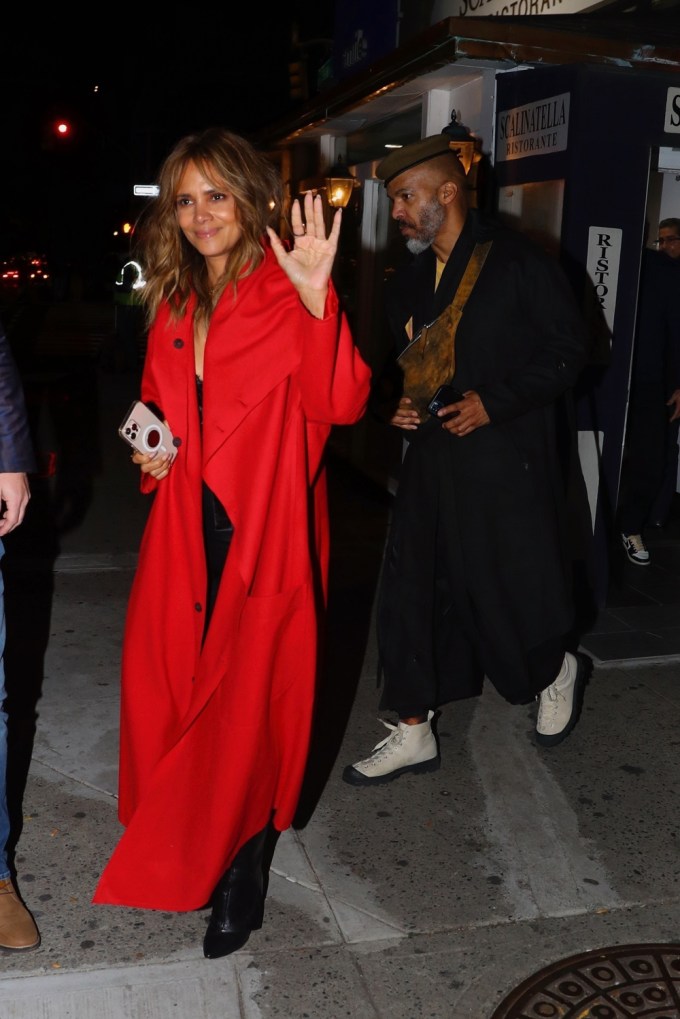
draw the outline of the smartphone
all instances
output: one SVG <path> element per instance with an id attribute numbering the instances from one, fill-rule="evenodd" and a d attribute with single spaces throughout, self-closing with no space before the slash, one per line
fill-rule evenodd
<path id="1" fill-rule="evenodd" d="M 131 446 L 140 452 L 160 456 L 169 452 L 174 460 L 177 450 L 173 443 L 173 436 L 171 431 L 163 422 L 147 405 L 140 401 L 135 401 L 130 408 L 118 430 L 119 435 Z"/>
<path id="2" fill-rule="evenodd" d="M 464 395 L 448 383 L 439 387 L 427 407 L 428 412 L 433 416 L 437 416 L 437 412 L 442 408 L 449 405 L 460 401 L 464 399 Z"/>

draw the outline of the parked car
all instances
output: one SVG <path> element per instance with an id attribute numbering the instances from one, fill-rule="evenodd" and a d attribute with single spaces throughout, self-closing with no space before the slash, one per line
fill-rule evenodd
<path id="1" fill-rule="evenodd" d="M 7 258 L 0 263 L 0 286 L 12 289 L 18 289 L 28 286 L 42 286 L 51 282 L 46 258 L 33 252 L 29 252 Z"/>

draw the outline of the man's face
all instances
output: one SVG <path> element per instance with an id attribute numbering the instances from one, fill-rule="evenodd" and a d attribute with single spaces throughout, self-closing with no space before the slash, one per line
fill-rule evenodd
<path id="1" fill-rule="evenodd" d="M 667 226 L 659 228 L 657 242 L 659 251 L 661 251 L 669 257 L 675 259 L 680 257 L 680 236 L 675 228 Z"/>
<path id="2" fill-rule="evenodd" d="M 420 167 L 397 176 L 388 186 L 387 193 L 393 204 L 392 217 L 397 223 L 402 236 L 406 239 L 407 249 L 414 254 L 418 254 L 430 247 L 445 222 L 446 213 L 437 196 L 437 189 L 432 180 L 431 174 Z"/>

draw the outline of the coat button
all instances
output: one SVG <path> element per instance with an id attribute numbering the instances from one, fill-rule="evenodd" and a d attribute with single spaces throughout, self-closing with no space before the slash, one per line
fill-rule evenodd
<path id="1" fill-rule="evenodd" d="M 181 338 L 177 338 L 173 340 L 173 346 L 178 349 L 179 349 L 183 348 L 184 344 L 184 342 Z"/>
<path id="2" fill-rule="evenodd" d="M 197 612 L 201 612 L 202 611 L 202 607 L 201 603 L 197 602 L 196 602 L 194 607 Z"/>
<path id="3" fill-rule="evenodd" d="M 182 439 L 180 437 L 176 436 L 174 437 L 173 438 L 172 443 L 174 447 L 178 448 L 180 447 L 182 443 Z"/>

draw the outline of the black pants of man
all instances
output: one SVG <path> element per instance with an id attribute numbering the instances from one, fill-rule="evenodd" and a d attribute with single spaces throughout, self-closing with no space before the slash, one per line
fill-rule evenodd
<path id="1" fill-rule="evenodd" d="M 663 484 L 666 469 L 668 445 L 672 435 L 672 429 L 669 425 L 669 409 L 666 405 L 663 391 L 655 386 L 638 388 L 631 396 L 621 479 L 621 492 L 618 515 L 620 532 L 624 534 L 641 534 L 648 520 L 656 498 Z"/>

